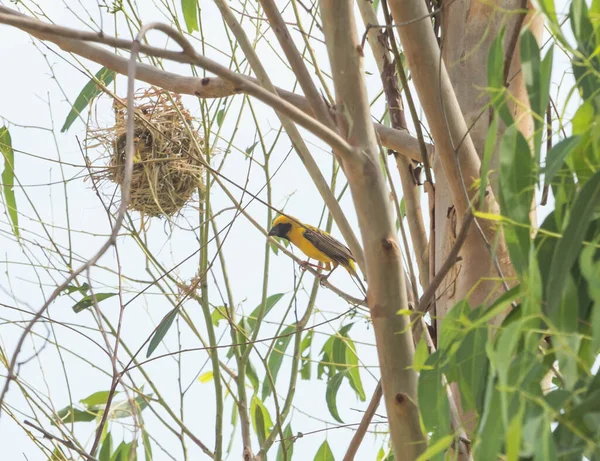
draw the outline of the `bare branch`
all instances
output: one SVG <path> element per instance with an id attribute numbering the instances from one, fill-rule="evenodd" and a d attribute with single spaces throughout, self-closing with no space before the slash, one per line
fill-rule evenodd
<path id="1" fill-rule="evenodd" d="M 78 35 L 87 33 L 87 39 L 116 46 L 115 40 L 126 49 L 130 49 L 131 41 L 113 38 L 106 35 L 81 32 L 45 23 L 25 16 L 7 7 L 0 6 L 0 23 L 12 25 L 40 39 L 54 43 L 62 49 L 98 63 L 116 72 L 126 75 L 128 60 L 109 51 L 82 40 Z M 161 70 L 149 65 L 138 63 L 137 79 L 176 93 L 193 95 L 203 98 L 219 98 L 245 92 L 243 88 L 236 85 L 233 81 L 217 77 L 196 78 L 183 76 Z M 381 124 L 374 123 L 383 145 L 403 155 L 418 161 L 422 160 L 417 140 L 406 131 L 396 130 Z M 313 114 L 310 105 L 306 98 L 280 88 L 276 88 L 278 95 L 302 111 Z M 182 62 L 190 62 L 181 53 L 142 45 L 140 50 L 149 55 Z M 239 80 L 257 83 L 256 79 L 239 74 L 235 74 Z M 433 154 L 433 146 L 427 145 L 429 152 Z M 61 35 L 65 30 L 70 32 L 66 35 Z"/>
<path id="2" fill-rule="evenodd" d="M 71 440 L 63 439 L 52 434 L 46 430 L 39 426 L 27 420 L 22 421 L 24 424 L 33 428 L 43 434 L 44 438 L 55 441 L 76 452 L 86 460 L 89 461 L 97 461 L 97 459 L 90 455 L 86 452 L 80 448 L 75 445 Z"/>
<path id="3" fill-rule="evenodd" d="M 367 408 L 355 433 L 351 441 L 347 451 L 342 461 L 353 461 L 357 451 L 361 444 L 373 417 L 380 403 L 383 393 L 381 381 L 379 381 Z"/>

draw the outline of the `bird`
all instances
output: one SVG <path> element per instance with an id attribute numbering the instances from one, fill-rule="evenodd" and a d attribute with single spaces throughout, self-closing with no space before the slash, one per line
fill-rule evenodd
<path id="1" fill-rule="evenodd" d="M 313 226 L 301 222 L 295 218 L 287 215 L 280 215 L 274 221 L 268 235 L 285 239 L 301 250 L 305 255 L 324 264 L 324 266 L 314 265 L 315 267 L 329 271 L 327 275 L 321 278 L 321 282 L 324 282 L 333 272 L 340 265 L 346 269 L 350 274 L 361 282 L 356 270 L 356 261 L 350 249 L 326 232 Z M 306 261 L 303 265 L 313 265 Z"/>

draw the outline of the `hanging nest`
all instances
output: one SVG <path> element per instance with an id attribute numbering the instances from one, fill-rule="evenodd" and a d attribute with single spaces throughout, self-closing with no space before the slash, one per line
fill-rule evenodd
<path id="1" fill-rule="evenodd" d="M 174 94 L 155 88 L 136 93 L 134 97 L 135 114 L 134 133 L 134 157 L 129 208 L 151 217 L 169 217 L 179 212 L 198 190 L 202 190 L 202 174 L 204 170 L 201 162 L 205 146 L 204 140 L 192 127 L 193 118 L 183 106 L 180 95 Z M 106 148 L 108 154 L 105 160 L 107 167 L 93 174 L 95 180 L 106 181 L 122 185 L 124 180 L 126 152 L 126 110 L 122 102 L 115 101 L 116 124 L 112 128 L 94 130 L 89 133 L 88 139 L 95 140 Z"/>

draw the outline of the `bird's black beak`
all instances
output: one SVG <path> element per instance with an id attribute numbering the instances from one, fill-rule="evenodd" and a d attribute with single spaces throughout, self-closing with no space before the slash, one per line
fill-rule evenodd
<path id="1" fill-rule="evenodd" d="M 279 236 L 279 226 L 275 226 L 271 228 L 268 234 L 270 236 Z"/>

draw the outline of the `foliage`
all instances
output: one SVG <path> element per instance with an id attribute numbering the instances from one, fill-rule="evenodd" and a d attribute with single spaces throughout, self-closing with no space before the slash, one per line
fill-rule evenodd
<path id="1" fill-rule="evenodd" d="M 495 143 L 499 120 L 507 126 L 499 142 L 499 181 L 501 216 L 493 219 L 500 221 L 517 275 L 515 286 L 493 304 L 469 307 L 465 300 L 456 305 L 444 320 L 438 350 L 429 357 L 419 379 L 419 401 L 424 425 L 430 433 L 430 459 L 441 459 L 456 434 L 449 424 L 448 396 L 442 382 L 442 375 L 458 386 L 462 408 L 474 417 L 471 444 L 474 460 L 498 458 L 548 460 L 600 459 L 600 383 L 597 360 L 600 349 L 600 301 L 598 289 L 600 269 L 600 139 L 598 132 L 600 109 L 597 90 L 600 86 L 600 62 L 595 54 L 600 42 L 597 34 L 596 1 L 589 12 L 584 1 L 573 1 L 569 15 L 570 23 L 577 45 L 568 48 L 582 101 L 572 120 L 572 135 L 561 140 L 547 151 L 545 161 L 540 158 L 542 137 L 545 132 L 545 112 L 549 109 L 550 84 L 554 49 L 549 46 L 543 59 L 536 40 L 527 29 L 521 34 L 520 49 L 524 76 L 535 123 L 535 133 L 529 141 L 519 131 L 507 106 L 509 99 L 502 79 L 505 57 L 502 52 L 503 34 L 499 35 L 491 49 L 488 62 L 488 81 L 494 116 L 486 146 L 486 158 Z M 530 220 L 530 210 L 536 188 L 545 182 L 553 188 L 554 207 L 535 233 Z M 489 319 L 507 310 L 511 310 L 499 326 L 494 326 Z M 549 374 L 552 378 L 551 388 L 542 388 L 543 378 Z M 559 26 L 550 15 L 546 17 L 554 26 L 553 31 L 558 34 Z M 491 217 L 484 212 L 477 214 L 485 219 Z M 487 164 L 484 160 L 483 174 L 487 176 Z"/>

